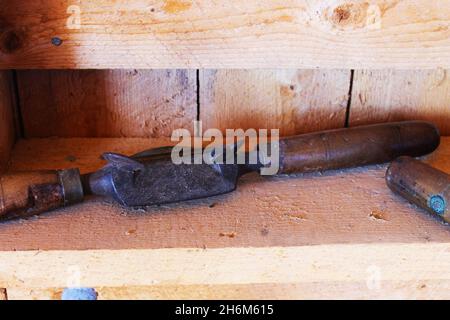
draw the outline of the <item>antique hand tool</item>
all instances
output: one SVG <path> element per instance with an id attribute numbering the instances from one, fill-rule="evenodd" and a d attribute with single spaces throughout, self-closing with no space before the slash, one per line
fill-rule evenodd
<path id="1" fill-rule="evenodd" d="M 450 175 L 443 172 L 415 159 L 405 156 L 399 158 L 392 162 L 386 173 L 386 180 L 387 184 L 392 191 L 400 195 L 409 201 L 428 211 L 433 215 L 450 224 L 450 211 L 449 207 L 450 197 Z"/>
<path id="2" fill-rule="evenodd" d="M 130 157 L 108 152 L 102 156 L 109 163 L 101 170 L 81 176 L 78 169 L 56 171 L 12 173 L 2 176 L 0 188 L 0 221 L 28 217 L 61 207 L 71 205 L 82 201 L 85 195 L 93 194 L 108 197 L 127 207 L 139 207 L 198 199 L 230 192 L 235 189 L 239 177 L 251 171 L 258 171 L 269 164 L 259 161 L 255 164 L 174 164 L 171 157 L 171 147 L 167 147 L 143 152 Z M 278 174 L 299 173 L 337 169 L 389 162 L 400 156 L 406 155 L 414 157 L 430 153 L 438 147 L 440 139 L 439 132 L 433 124 L 416 121 L 381 124 L 320 132 L 279 139 L 279 167 Z"/>

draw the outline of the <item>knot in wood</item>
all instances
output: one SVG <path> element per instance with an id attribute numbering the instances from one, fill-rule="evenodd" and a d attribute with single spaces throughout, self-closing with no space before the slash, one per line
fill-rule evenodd
<path id="1" fill-rule="evenodd" d="M 338 28 L 343 29 L 355 28 L 364 27 L 367 17 L 367 12 L 369 7 L 369 3 L 345 3 L 334 8 L 329 18 L 334 26 Z"/>

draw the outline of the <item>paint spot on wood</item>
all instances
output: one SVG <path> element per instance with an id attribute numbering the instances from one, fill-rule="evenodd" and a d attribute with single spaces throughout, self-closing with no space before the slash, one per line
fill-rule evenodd
<path id="1" fill-rule="evenodd" d="M 171 14 L 176 14 L 187 10 L 191 8 L 192 4 L 190 1 L 169 0 L 166 0 L 163 8 L 164 12 Z"/>

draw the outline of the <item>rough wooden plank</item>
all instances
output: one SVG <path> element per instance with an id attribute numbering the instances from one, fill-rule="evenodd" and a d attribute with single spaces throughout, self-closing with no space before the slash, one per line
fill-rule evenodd
<path id="1" fill-rule="evenodd" d="M 208 199 L 148 208 L 144 210 L 127 210 L 109 200 L 89 199 L 83 204 L 46 214 L 30 220 L 5 223 L 0 225 L 0 250 L 62 250 L 196 247 L 201 248 L 293 246 L 345 243 L 377 243 L 381 242 L 410 243 L 448 242 L 450 234 L 450 229 L 390 192 L 384 180 L 386 166 L 373 167 L 324 173 L 273 177 L 262 177 L 252 174 L 243 178 L 234 193 Z M 98 157 L 104 150 L 130 154 L 154 146 L 166 145 L 168 141 L 163 139 L 33 139 L 20 141 L 15 149 L 11 169 L 26 170 L 78 167 L 84 172 L 99 169 L 103 163 Z M 426 161 L 439 168 L 450 173 L 450 138 L 444 138 L 441 147 Z"/>
<path id="2" fill-rule="evenodd" d="M 71 0 L 53 1 L 2 0 L 0 48 L 0 68 L 195 68 L 199 67 L 220 68 L 294 68 L 317 67 L 346 68 L 421 68 L 450 67 L 450 4 L 448 0 L 374 0 L 369 2 L 361 0 L 345 0 L 322 1 L 308 0 L 220 1 L 198 0 L 146 0 L 128 1 L 104 0 L 75 2 Z"/>
<path id="3" fill-rule="evenodd" d="M 235 285 L 163 285 L 141 286 L 105 287 L 96 288 L 99 300 L 136 300 L 160 300 L 189 300 L 196 299 L 231 300 L 235 299 L 252 300 L 293 299 L 407 299 L 450 299 L 450 281 L 437 280 L 395 281 L 384 281 L 374 282 L 377 270 L 369 267 L 367 282 L 342 282 L 296 283 L 288 284 L 282 283 Z M 10 300 L 60 300 L 63 288 L 36 288 L 16 287 L 8 290 Z M 376 271 L 370 278 L 372 270 Z"/>
<path id="4" fill-rule="evenodd" d="M 344 127 L 350 82 L 350 70 L 300 70 L 292 69 L 289 70 L 200 70 L 200 118 L 203 122 L 204 129 L 211 128 L 218 128 L 224 131 L 229 128 L 280 129 L 280 134 L 285 136 L 328 129 Z"/>
<path id="5" fill-rule="evenodd" d="M 15 140 L 14 121 L 13 114 L 14 100 L 12 90 L 12 78 L 10 73 L 6 71 L 0 71 L 0 172 L 5 169 L 9 160 L 11 151 Z"/>
<path id="6" fill-rule="evenodd" d="M 373 71 L 367 70 L 355 71 L 350 118 L 350 125 L 356 125 L 389 121 L 410 120 L 428 120 L 437 124 L 443 135 L 450 135 L 450 70 L 439 69 L 418 71 L 408 70 L 379 70 Z"/>
<path id="7" fill-rule="evenodd" d="M 382 297 L 411 299 L 420 297 L 437 299 L 447 297 L 450 286 L 450 243 L 408 244 L 378 244 L 325 245 L 297 247 L 194 249 L 117 250 L 26 252 L 0 252 L 0 285 L 12 288 L 8 291 L 14 296 L 14 288 L 26 288 L 30 291 L 46 289 L 67 287 L 68 281 L 77 281 L 80 286 L 97 288 L 101 298 L 116 298 L 120 289 L 111 294 L 106 288 L 121 288 L 125 296 L 132 295 L 134 290 L 144 287 L 151 288 L 140 292 L 140 298 L 181 298 L 196 287 L 201 290 L 193 296 L 207 298 L 209 287 L 210 295 L 241 299 L 249 295 L 248 289 L 267 288 L 275 297 L 298 298 L 330 297 L 335 298 L 359 298 Z M 58 297 L 58 292 L 54 291 L 53 297 Z M 211 295 L 211 287 L 216 293 Z M 433 291 L 433 286 L 439 290 Z M 176 287 L 180 292 L 174 292 Z"/>
<path id="8" fill-rule="evenodd" d="M 19 72 L 19 85 L 24 127 L 26 137 L 48 137 L 52 136 L 67 137 L 148 137 L 171 136 L 173 129 L 184 128 L 192 130 L 197 114 L 196 72 L 192 70 L 150 70 L 80 71 L 23 71 Z"/>

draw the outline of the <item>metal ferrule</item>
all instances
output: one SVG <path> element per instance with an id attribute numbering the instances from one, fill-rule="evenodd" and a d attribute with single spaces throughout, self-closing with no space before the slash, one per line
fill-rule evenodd
<path id="1" fill-rule="evenodd" d="M 83 189 L 79 169 L 69 169 L 65 170 L 58 171 L 58 176 L 60 184 L 61 185 L 64 197 L 64 206 L 66 206 L 82 202 L 84 197 Z"/>

